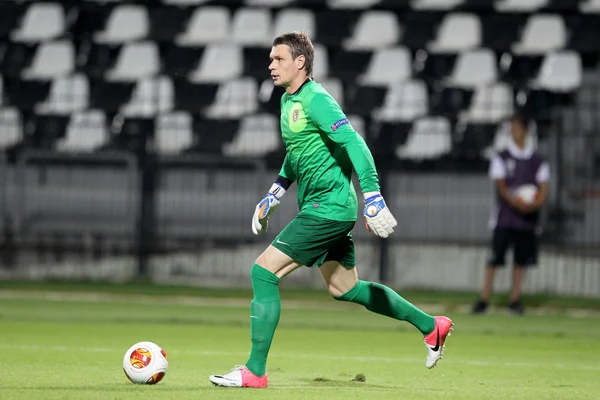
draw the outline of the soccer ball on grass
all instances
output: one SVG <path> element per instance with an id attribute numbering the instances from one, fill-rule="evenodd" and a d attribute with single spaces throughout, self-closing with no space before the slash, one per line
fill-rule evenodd
<path id="1" fill-rule="evenodd" d="M 168 368 L 168 362 L 166 352 L 159 346 L 153 342 L 143 341 L 135 344 L 128 349 L 123 358 L 123 369 L 127 377 L 132 383 L 139 384 L 155 384 L 161 381 L 164 377 Z"/>

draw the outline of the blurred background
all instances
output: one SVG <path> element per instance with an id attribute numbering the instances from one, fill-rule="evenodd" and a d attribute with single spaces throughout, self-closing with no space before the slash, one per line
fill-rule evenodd
<path id="1" fill-rule="evenodd" d="M 298 210 L 294 185 L 271 220 L 268 234 L 256 238 L 249 227 L 254 208 L 276 177 L 284 155 L 278 126 L 280 90 L 273 87 L 268 70 L 270 45 L 274 35 L 293 30 L 309 31 L 316 48 L 315 77 L 337 99 L 374 154 L 386 200 L 400 223 L 393 238 L 383 242 L 366 232 L 360 221 L 355 228 L 360 278 L 384 281 L 397 288 L 478 291 L 488 254 L 493 193 L 487 173 L 490 154 L 506 146 L 509 132 L 505 120 L 517 109 L 532 116 L 532 139 L 551 165 L 551 193 L 543 214 L 542 248 L 539 267 L 528 276 L 524 292 L 600 297 L 600 76 L 599 72 L 600 0 L 219 0 L 72 0 L 26 1 L 0 0 L 0 278 L 4 280 L 95 280 L 119 283 L 143 277 L 156 283 L 249 288 L 249 270 L 256 257 Z M 320 275 L 305 267 L 287 279 L 295 287 L 322 287 Z M 498 289 L 508 288 L 510 268 L 501 274 Z"/>

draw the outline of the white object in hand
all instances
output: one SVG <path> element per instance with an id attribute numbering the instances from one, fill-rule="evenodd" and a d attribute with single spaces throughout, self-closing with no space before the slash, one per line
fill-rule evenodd
<path id="1" fill-rule="evenodd" d="M 527 184 L 521 186 L 517 188 L 515 192 L 516 196 L 523 200 L 525 203 L 529 204 L 533 203 L 537 194 L 538 190 L 537 186 L 533 184 Z"/>

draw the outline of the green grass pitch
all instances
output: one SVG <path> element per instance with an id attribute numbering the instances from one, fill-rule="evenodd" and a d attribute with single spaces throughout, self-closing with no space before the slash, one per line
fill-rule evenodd
<path id="1" fill-rule="evenodd" d="M 498 313 L 476 318 L 454 308 L 447 311 L 457 328 L 448 340 L 444 359 L 431 371 L 424 367 L 426 352 L 420 333 L 410 325 L 372 314 L 357 306 L 339 303 L 320 295 L 305 300 L 282 289 L 282 315 L 272 348 L 268 367 L 270 388 L 265 390 L 215 388 L 207 380 L 209 374 L 226 372 L 235 365 L 246 362 L 249 348 L 249 317 L 247 292 L 233 298 L 219 298 L 196 295 L 177 296 L 175 291 L 167 295 L 116 292 L 110 288 L 92 287 L 93 292 L 81 290 L 56 292 L 56 287 L 40 285 L 34 290 L 14 290 L 10 283 L 1 283 L 0 292 L 0 399 L 284 399 L 289 400 L 312 399 L 434 399 L 438 400 L 547 399 L 593 399 L 598 395 L 600 368 L 594 348 L 600 337 L 600 319 L 596 316 L 570 317 L 554 314 L 514 317 Z M 169 370 L 164 380 L 155 386 L 137 386 L 128 382 L 121 369 L 122 356 L 131 344 L 143 340 L 153 341 L 164 347 L 169 357 Z"/>

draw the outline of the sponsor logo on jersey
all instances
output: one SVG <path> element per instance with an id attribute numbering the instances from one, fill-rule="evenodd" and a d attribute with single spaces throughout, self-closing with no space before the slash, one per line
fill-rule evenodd
<path id="1" fill-rule="evenodd" d="M 337 131 L 337 129 L 344 125 L 349 124 L 349 122 L 347 118 L 344 118 L 334 123 L 331 127 L 332 131 Z"/>

